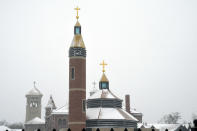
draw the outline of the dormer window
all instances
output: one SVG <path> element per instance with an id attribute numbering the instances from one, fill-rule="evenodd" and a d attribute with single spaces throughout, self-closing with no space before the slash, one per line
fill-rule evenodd
<path id="1" fill-rule="evenodd" d="M 76 25 L 74 33 L 77 35 L 81 34 L 81 27 L 77 26 Z"/>

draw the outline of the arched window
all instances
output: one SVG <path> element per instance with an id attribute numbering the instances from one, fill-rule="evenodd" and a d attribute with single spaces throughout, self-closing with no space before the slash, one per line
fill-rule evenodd
<path id="1" fill-rule="evenodd" d="M 62 124 L 63 127 L 66 127 L 66 119 L 63 119 Z"/>
<path id="2" fill-rule="evenodd" d="M 30 104 L 30 107 L 33 107 L 32 101 Z"/>
<path id="3" fill-rule="evenodd" d="M 58 121 L 58 126 L 61 126 L 62 124 L 62 120 L 60 118 Z"/>

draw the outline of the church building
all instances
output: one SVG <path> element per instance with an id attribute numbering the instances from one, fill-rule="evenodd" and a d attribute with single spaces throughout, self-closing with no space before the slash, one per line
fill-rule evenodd
<path id="1" fill-rule="evenodd" d="M 74 36 L 68 53 L 69 55 L 69 105 L 67 105 L 57 108 L 53 99 L 51 95 L 45 109 L 45 121 L 41 119 L 41 103 L 42 93 L 36 88 L 34 83 L 34 87 L 26 96 L 27 100 L 26 113 L 26 120 L 25 125 L 26 131 L 33 131 L 36 129 L 41 129 L 47 131 L 52 131 L 53 129 L 60 130 L 66 130 L 69 128 L 73 131 L 80 131 L 83 129 L 94 130 L 98 128 L 133 128 L 131 129 L 137 128 L 137 123 L 142 122 L 142 113 L 130 109 L 130 97 L 125 95 L 126 109 L 125 109 L 123 104 L 123 100 L 117 97 L 111 90 L 108 78 L 107 78 L 105 70 L 105 66 L 108 65 L 103 61 L 101 64 L 103 68 L 103 73 L 99 82 L 99 88 L 94 90 L 90 92 L 90 97 L 86 98 L 86 48 L 82 36 L 82 28 L 79 22 L 78 10 L 80 10 L 77 6 L 76 11 L 77 9 L 76 23 L 74 27 Z"/>
<path id="2" fill-rule="evenodd" d="M 122 108 L 122 100 L 112 93 L 109 87 L 109 82 L 106 76 L 105 71 L 105 64 L 104 60 L 102 64 L 103 68 L 103 74 L 99 83 L 99 90 L 94 93 L 86 100 L 86 50 L 84 42 L 81 35 L 82 29 L 78 19 L 79 19 L 78 13 L 79 7 L 76 8 L 77 12 L 77 21 L 74 27 L 74 37 L 69 50 L 69 117 L 68 126 L 71 130 L 78 131 L 84 128 L 127 128 L 125 127 L 132 128 L 137 128 L 137 123 L 139 120 L 133 116 L 133 115 Z"/>

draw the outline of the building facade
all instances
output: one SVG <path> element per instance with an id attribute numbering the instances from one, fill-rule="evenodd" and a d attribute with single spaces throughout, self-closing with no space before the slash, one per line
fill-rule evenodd
<path id="1" fill-rule="evenodd" d="M 28 131 L 33 131 L 37 129 L 40 129 L 45 130 L 45 124 L 44 120 L 41 119 L 41 100 L 43 95 L 42 94 L 36 87 L 34 81 L 34 88 L 27 93 L 26 96 L 26 114 L 25 125 L 24 123 L 25 127 L 25 130 Z"/>
<path id="2" fill-rule="evenodd" d="M 68 128 L 68 108 L 67 106 L 63 106 L 59 108 L 56 108 L 55 103 L 51 95 L 50 98 L 46 107 L 45 108 L 45 125 L 46 131 L 52 131 L 54 129 L 58 130 L 58 131 L 62 129 Z"/>

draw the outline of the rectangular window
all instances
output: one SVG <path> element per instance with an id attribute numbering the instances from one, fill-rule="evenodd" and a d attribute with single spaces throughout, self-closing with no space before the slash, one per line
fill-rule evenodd
<path id="1" fill-rule="evenodd" d="M 84 98 L 82 101 L 82 112 L 85 112 L 86 110 L 86 100 Z"/>
<path id="2" fill-rule="evenodd" d="M 71 79 L 74 80 L 75 78 L 75 68 L 73 66 L 71 69 Z"/>

